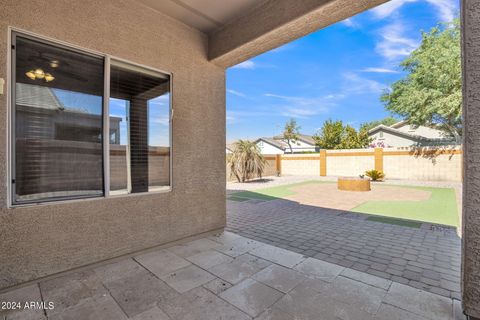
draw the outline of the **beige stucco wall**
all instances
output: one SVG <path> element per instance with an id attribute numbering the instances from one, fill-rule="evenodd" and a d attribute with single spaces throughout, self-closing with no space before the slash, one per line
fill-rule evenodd
<path id="1" fill-rule="evenodd" d="M 281 170 L 283 175 L 319 175 L 320 169 L 320 159 L 318 153 L 316 154 L 286 154 L 282 155 L 281 166 Z"/>
<path id="2" fill-rule="evenodd" d="M 0 4 L 0 77 L 7 78 L 7 26 L 13 26 L 90 49 L 112 55 L 173 73 L 173 188 L 172 192 L 80 201 L 7 209 L 6 168 L 6 95 L 0 95 L 0 197 L 0 289 L 40 277 L 143 249 L 195 234 L 223 227 L 226 221 L 225 186 L 225 78 L 223 69 L 207 61 L 207 39 L 203 34 L 131 0 L 75 1 L 2 0 Z"/>
<path id="3" fill-rule="evenodd" d="M 375 165 L 374 158 L 372 155 L 357 155 L 360 154 L 369 154 L 375 151 L 372 149 L 351 149 L 347 150 L 327 150 L 327 176 L 358 176 L 365 173 L 365 171 L 374 169 Z M 333 156 L 338 153 L 342 153 L 353 154 L 346 156 Z"/>

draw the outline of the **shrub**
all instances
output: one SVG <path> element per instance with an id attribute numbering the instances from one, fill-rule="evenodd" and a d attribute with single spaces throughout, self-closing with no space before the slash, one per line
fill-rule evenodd
<path id="1" fill-rule="evenodd" d="M 231 176 L 234 176 L 240 182 L 244 182 L 257 176 L 261 179 L 265 166 L 266 162 L 259 148 L 254 142 L 246 140 L 240 140 L 234 143 L 232 154 L 229 155 L 228 162 L 231 172 Z"/>
<path id="2" fill-rule="evenodd" d="M 368 170 L 370 171 L 366 171 L 365 174 L 367 176 L 373 181 L 381 181 L 385 178 L 385 174 L 381 171 L 375 170 Z"/>

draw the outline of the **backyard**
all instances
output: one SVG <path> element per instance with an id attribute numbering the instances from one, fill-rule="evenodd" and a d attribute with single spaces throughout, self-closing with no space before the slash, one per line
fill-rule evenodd
<path id="1" fill-rule="evenodd" d="M 337 190 L 335 181 L 306 180 L 306 181 L 246 191 L 231 192 L 227 200 L 241 202 L 253 200 L 260 201 L 267 201 L 279 199 L 285 199 L 295 201 L 302 204 L 334 209 L 345 210 L 372 215 L 366 220 L 404 225 L 412 227 L 420 227 L 422 222 L 455 227 L 459 226 L 458 208 L 455 189 L 451 187 L 440 187 L 409 185 L 398 185 L 386 183 L 374 183 L 370 192 L 351 192 Z"/>
<path id="2" fill-rule="evenodd" d="M 332 177 L 287 176 L 253 180 L 246 183 L 227 183 L 227 229 L 242 236 L 308 256 L 441 295 L 452 298 L 460 298 L 460 239 L 457 229 L 459 225 L 459 209 L 461 197 L 461 187 L 459 183 L 390 180 L 385 182 L 372 183 L 372 190 L 368 192 L 337 191 L 336 179 Z"/>

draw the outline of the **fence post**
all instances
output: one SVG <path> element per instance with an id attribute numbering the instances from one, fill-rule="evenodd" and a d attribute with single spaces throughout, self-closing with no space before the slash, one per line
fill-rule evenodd
<path id="1" fill-rule="evenodd" d="M 320 155 L 319 153 L 320 159 L 320 176 L 326 176 L 327 174 L 327 161 L 326 163 L 327 158 L 327 154 L 326 150 L 322 149 L 324 150 L 320 150 Z"/>
<path id="2" fill-rule="evenodd" d="M 276 154 L 276 167 L 277 175 L 280 176 L 281 174 L 281 154 Z"/>
<path id="3" fill-rule="evenodd" d="M 375 164 L 375 170 L 383 172 L 384 168 L 383 167 L 383 148 L 375 148 L 374 154 Z"/>

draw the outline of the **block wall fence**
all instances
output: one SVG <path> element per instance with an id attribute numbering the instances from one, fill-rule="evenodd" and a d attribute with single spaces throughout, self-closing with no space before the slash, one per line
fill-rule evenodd
<path id="1" fill-rule="evenodd" d="M 376 169 L 385 173 L 387 179 L 393 179 L 443 181 L 462 181 L 462 150 L 458 146 L 436 148 L 386 148 L 364 149 L 334 150 L 322 150 L 317 154 L 300 154 L 266 155 L 268 164 L 265 176 L 272 175 L 278 172 L 284 175 L 308 175 L 331 176 L 358 176 L 368 170 Z"/>

